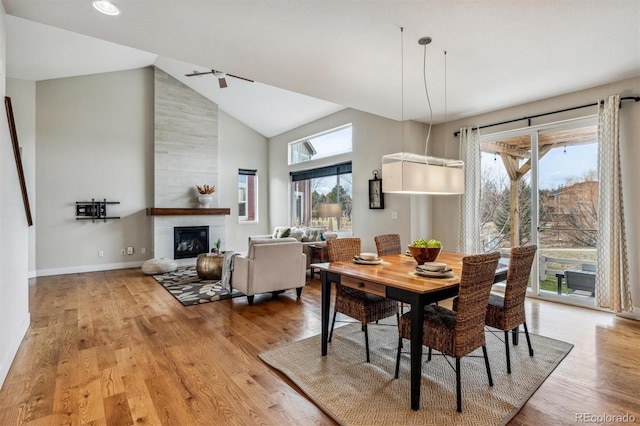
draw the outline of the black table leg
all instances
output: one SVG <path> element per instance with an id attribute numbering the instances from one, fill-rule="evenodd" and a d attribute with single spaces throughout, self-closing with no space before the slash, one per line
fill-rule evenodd
<path id="1" fill-rule="evenodd" d="M 327 356 L 329 321 L 330 296 L 331 294 L 331 282 L 329 278 L 328 273 L 324 271 L 320 271 L 322 284 L 321 299 L 321 325 L 322 329 L 321 348 L 321 356 Z"/>
<path id="2" fill-rule="evenodd" d="M 411 303 L 411 386 L 411 407 L 414 411 L 419 409 L 420 402 L 422 367 L 422 352 L 423 330 L 424 308 L 424 303 L 420 303 L 420 300 L 416 300 Z"/>

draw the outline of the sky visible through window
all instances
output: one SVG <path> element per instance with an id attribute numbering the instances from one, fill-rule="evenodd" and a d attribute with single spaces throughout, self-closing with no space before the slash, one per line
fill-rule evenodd
<path id="1" fill-rule="evenodd" d="M 295 164 L 329 157 L 341 154 L 352 152 L 352 127 L 350 124 L 340 128 L 338 128 L 319 135 L 307 138 L 290 143 L 289 154 L 290 152 L 290 164 Z"/>
<path id="2" fill-rule="evenodd" d="M 347 127 L 309 139 L 309 140 L 317 152 L 313 159 L 322 158 L 347 152 L 351 152 L 352 138 L 352 126 L 347 126 Z"/>

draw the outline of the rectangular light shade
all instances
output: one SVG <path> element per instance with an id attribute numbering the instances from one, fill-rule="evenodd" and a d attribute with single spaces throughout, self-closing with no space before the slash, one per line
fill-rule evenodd
<path id="1" fill-rule="evenodd" d="M 387 193 L 450 195 L 461 194 L 465 193 L 464 164 L 461 160 L 452 160 L 433 157 L 427 157 L 417 154 L 401 152 L 387 155 L 382 157 L 382 192 Z"/>
<path id="2" fill-rule="evenodd" d="M 318 206 L 318 217 L 322 218 L 341 217 L 342 215 L 342 210 L 340 204 L 334 203 L 323 203 Z"/>

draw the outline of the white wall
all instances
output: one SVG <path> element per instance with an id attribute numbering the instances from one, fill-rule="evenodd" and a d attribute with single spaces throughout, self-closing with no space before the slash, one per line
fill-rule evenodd
<path id="1" fill-rule="evenodd" d="M 4 381 L 13 360 L 30 323 L 28 300 L 28 246 L 29 234 L 11 141 L 9 135 L 6 114 L 2 114 L 0 121 L 0 193 L 2 197 L 0 204 L 0 238 L 3 243 L 0 249 L 0 325 L 0 387 Z M 0 3 L 0 95 L 6 95 L 6 16 L 3 5 Z"/>
<path id="2" fill-rule="evenodd" d="M 317 167 L 352 160 L 353 190 L 353 236 L 361 238 L 363 251 L 375 251 L 374 235 L 392 233 L 399 233 L 403 244 L 409 244 L 414 237 L 422 232 L 430 234 L 429 206 L 430 196 L 412 196 L 396 194 L 384 194 L 385 208 L 381 210 L 369 209 L 368 198 L 368 180 L 373 178 L 373 170 L 381 171 L 381 160 L 383 155 L 405 150 L 420 153 L 424 148 L 425 125 L 407 121 L 403 128 L 400 122 L 352 109 L 347 109 L 269 139 L 270 207 L 270 227 L 290 224 L 290 171 Z M 287 147 L 290 142 L 349 123 L 353 125 L 353 153 L 322 159 L 291 166 L 287 166 Z M 398 211 L 398 220 L 392 219 L 390 214 Z M 402 136 L 404 130 L 404 141 Z"/>
<path id="3" fill-rule="evenodd" d="M 269 221 L 269 191 L 268 144 L 266 138 L 240 122 L 223 111 L 219 109 L 219 150 L 218 154 L 220 187 L 218 197 L 219 207 L 230 207 L 230 215 L 225 217 L 226 239 L 222 247 L 223 250 L 230 250 L 242 252 L 247 250 L 247 241 L 249 236 L 253 235 L 270 234 Z M 238 171 L 240 169 L 256 169 L 258 177 L 258 223 L 238 223 Z"/>
<path id="4" fill-rule="evenodd" d="M 38 165 L 36 177 L 37 205 L 36 266 L 38 275 L 43 275 L 112 269 L 139 265 L 150 255 L 141 253 L 141 248 L 151 248 L 151 225 L 144 209 L 153 203 L 153 69 L 141 69 L 37 82 L 36 87 L 36 160 Z M 78 221 L 75 217 L 75 201 L 89 201 L 93 198 L 120 201 L 120 205 L 108 206 L 108 214 L 122 218 L 105 222 Z M 120 250 L 128 245 L 135 248 L 135 255 L 121 255 Z M 103 257 L 98 256 L 99 249 L 103 251 Z"/>
<path id="5" fill-rule="evenodd" d="M 638 96 L 640 92 L 640 78 L 634 78 L 544 100 L 447 123 L 435 127 L 435 140 L 445 141 L 435 147 L 438 155 L 442 155 L 446 144 L 448 152 L 455 152 L 451 157 L 458 158 L 458 139 L 452 134 L 462 127 L 484 125 L 544 113 L 551 111 L 593 103 L 593 107 L 538 118 L 533 120 L 532 124 L 536 125 L 589 115 L 597 114 L 596 102 L 612 94 L 619 94 L 623 96 Z M 640 317 L 640 218 L 640 199 L 637 195 L 637 184 L 640 180 L 640 168 L 638 164 L 640 157 L 640 103 L 628 101 L 623 103 L 620 112 L 622 165 L 623 173 L 623 194 L 628 241 L 629 261 L 632 290 L 632 298 L 635 306 L 636 316 Z M 456 229 L 458 197 L 442 198 L 442 202 L 433 204 L 433 227 L 439 229 Z M 488 128 L 482 131 L 484 134 L 525 127 L 527 121 L 521 121 L 516 123 Z M 451 243 L 455 244 L 455 237 L 452 236 Z"/>
<path id="6" fill-rule="evenodd" d="M 30 277 L 35 276 L 35 251 L 36 231 L 37 227 L 35 214 L 37 198 L 35 193 L 36 187 L 36 120 L 35 95 L 36 89 L 35 82 L 31 81 L 14 79 L 7 79 L 7 91 L 6 95 L 11 98 L 14 115 L 16 130 L 21 148 L 21 155 L 32 217 L 34 225 L 29 228 L 29 258 L 28 269 Z"/>

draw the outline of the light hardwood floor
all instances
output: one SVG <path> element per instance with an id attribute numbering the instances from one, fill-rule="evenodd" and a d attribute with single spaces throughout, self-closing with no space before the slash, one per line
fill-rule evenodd
<path id="1" fill-rule="evenodd" d="M 320 282 L 311 280 L 298 301 L 292 290 L 271 301 L 271 295 L 256 296 L 255 306 L 249 307 L 245 297 L 184 308 L 150 277 L 143 275 L 138 268 L 125 270 L 38 278 L 30 281 L 31 326 L 0 392 L 0 425 L 211 425 L 333 425 L 333 421 L 281 376 L 267 367 L 257 356 L 262 351 L 320 333 Z M 632 415 L 640 423 L 640 322 L 616 317 L 610 314 L 530 299 L 527 303 L 529 331 L 570 342 L 576 346 L 510 423 L 514 425 L 576 424 L 576 413 L 599 415 Z"/>

